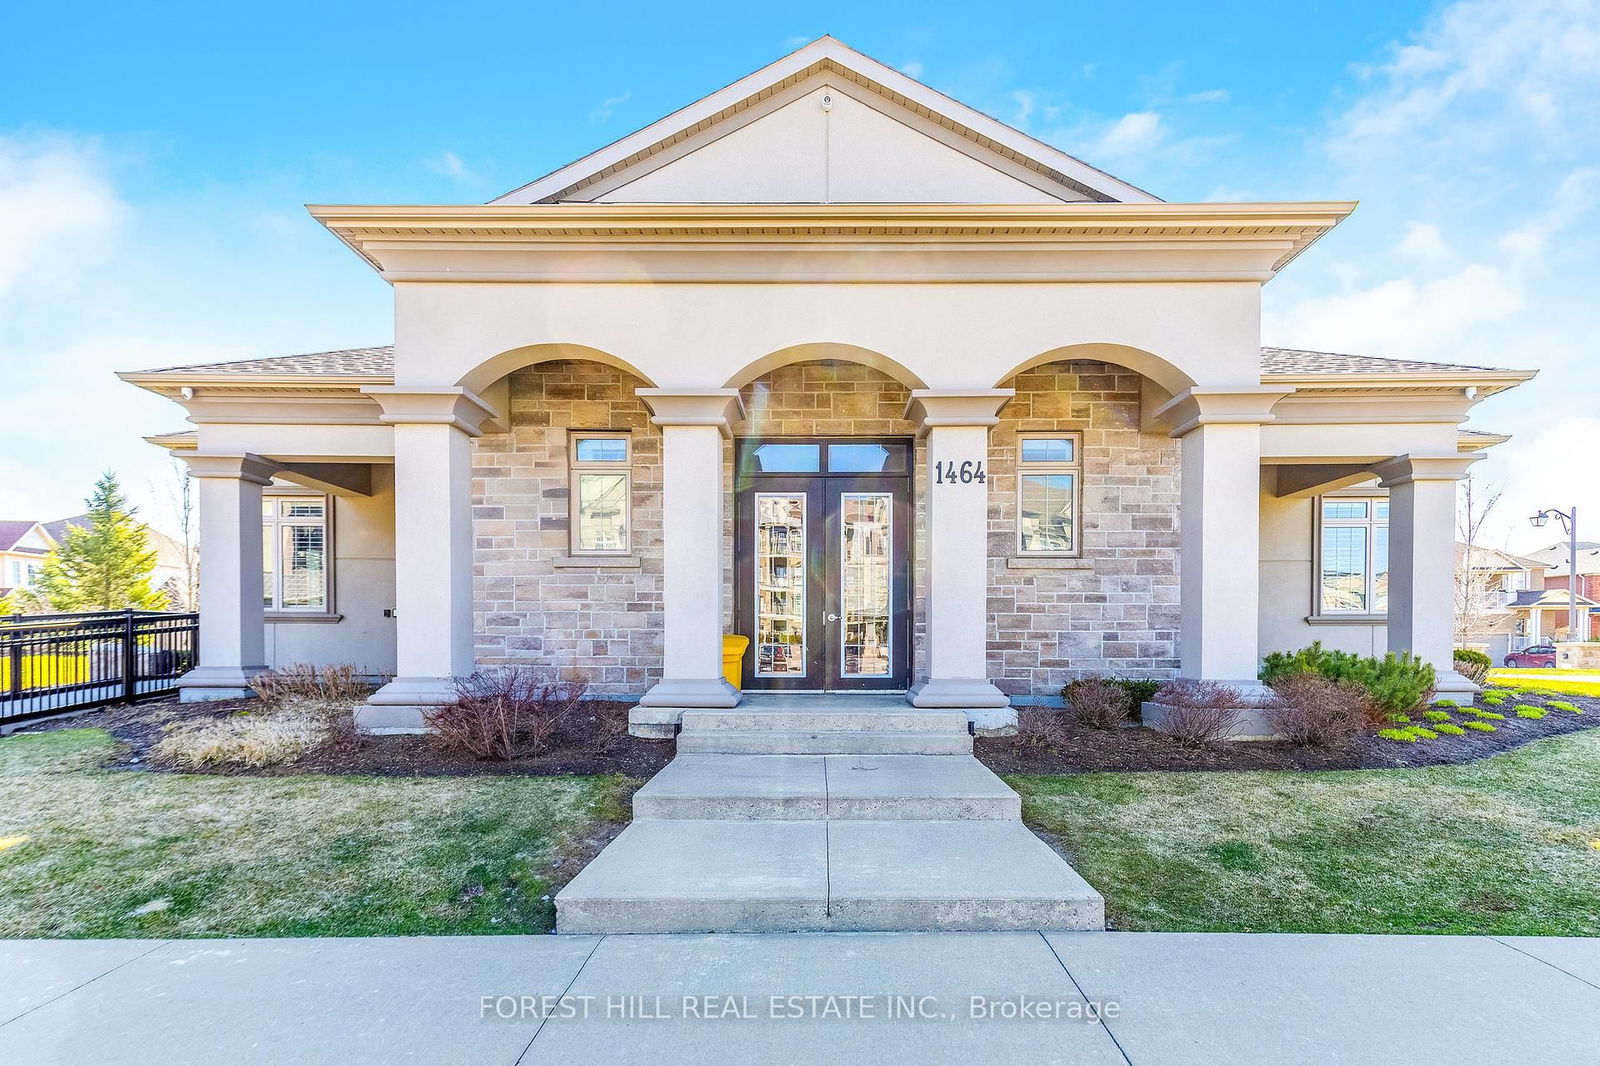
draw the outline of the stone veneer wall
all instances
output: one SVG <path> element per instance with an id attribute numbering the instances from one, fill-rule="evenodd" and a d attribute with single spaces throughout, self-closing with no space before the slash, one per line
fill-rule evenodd
<path id="1" fill-rule="evenodd" d="M 1014 696 L 1055 697 L 1064 681 L 1089 674 L 1166 678 L 1178 671 L 1179 607 L 1178 546 L 1179 444 L 1164 434 L 1140 433 L 1140 375 L 1124 368 L 1097 362 L 1072 361 L 1047 364 L 1019 374 L 1002 385 L 1017 389 L 991 436 L 989 463 L 989 675 L 997 687 Z M 1082 432 L 1081 560 L 1045 562 L 1016 558 L 1016 457 L 1019 432 L 1077 430 Z"/>
<path id="2" fill-rule="evenodd" d="M 474 583 L 476 650 L 479 663 L 527 665 L 587 679 L 596 694 L 639 695 L 660 677 L 662 649 L 661 435 L 633 390 L 647 383 L 600 363 L 558 360 L 513 372 L 509 382 L 509 430 L 473 441 Z M 570 429 L 632 431 L 631 546 L 637 568 L 557 565 L 570 556 L 568 438 Z"/>

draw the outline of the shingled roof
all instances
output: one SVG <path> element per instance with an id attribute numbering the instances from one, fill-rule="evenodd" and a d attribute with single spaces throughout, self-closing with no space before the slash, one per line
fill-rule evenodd
<path id="1" fill-rule="evenodd" d="M 393 373 L 393 345 L 387 345 L 235 361 L 160 368 L 141 372 L 135 376 L 152 375 L 192 376 L 231 375 L 270 377 L 391 377 Z M 1264 346 L 1261 350 L 1262 373 L 1269 375 L 1415 374 L 1496 373 L 1498 368 L 1386 358 Z"/>

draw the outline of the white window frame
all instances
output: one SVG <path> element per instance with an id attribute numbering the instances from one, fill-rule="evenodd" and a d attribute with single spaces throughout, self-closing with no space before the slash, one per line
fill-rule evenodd
<path id="1" fill-rule="evenodd" d="M 1081 431 L 1040 431 L 1017 434 L 1016 444 L 1016 463 L 1014 532 L 1018 556 L 1030 558 L 1079 558 L 1082 554 L 1082 533 L 1083 463 Z M 1031 474 L 1071 474 L 1073 488 L 1072 497 L 1073 519 L 1071 548 L 1064 550 L 1029 550 L 1024 548 L 1023 529 L 1023 489 L 1025 477 Z M 1066 439 L 1071 441 L 1073 461 L 1024 461 L 1023 456 L 1024 440 L 1050 440 Z"/>
<path id="2" fill-rule="evenodd" d="M 1390 520 L 1387 512 L 1381 519 L 1378 514 L 1380 505 L 1387 508 L 1391 499 L 1385 495 L 1314 496 L 1315 517 L 1314 536 L 1314 569 L 1312 577 L 1313 617 L 1328 618 L 1360 618 L 1387 619 L 1387 598 L 1382 609 L 1377 609 L 1377 529 L 1388 530 Z M 1366 530 L 1365 545 L 1365 609 L 1326 607 L 1323 586 L 1325 529 L 1330 528 L 1362 528 Z M 1325 518 L 1326 503 L 1367 503 L 1366 518 Z"/>
<path id="3" fill-rule="evenodd" d="M 263 539 L 271 552 L 272 596 L 268 603 L 263 589 L 264 611 L 267 616 L 320 616 L 334 614 L 334 548 L 333 497 L 323 494 L 268 492 L 263 492 Z M 283 606 L 283 529 L 298 526 L 316 526 L 323 530 L 323 602 L 319 605 Z M 288 515 L 284 510 L 289 504 L 319 502 L 323 510 L 320 518 Z"/>
<path id="4" fill-rule="evenodd" d="M 572 557 L 613 557 L 630 555 L 633 530 L 632 515 L 633 464 L 634 460 L 633 435 L 627 431 L 591 431 L 569 430 L 568 447 L 569 482 L 569 551 Z M 624 532 L 620 546 L 606 549 L 584 549 L 580 542 L 581 477 L 585 474 L 621 475 L 624 479 L 622 523 Z M 581 441 L 595 439 L 622 440 L 627 449 L 623 460 L 583 461 L 578 458 L 578 446 Z"/>

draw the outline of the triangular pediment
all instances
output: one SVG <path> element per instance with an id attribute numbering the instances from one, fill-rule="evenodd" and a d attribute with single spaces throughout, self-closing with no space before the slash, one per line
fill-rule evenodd
<path id="1" fill-rule="evenodd" d="M 988 203 L 1157 202 L 1157 198 L 941 94 L 827 36 L 636 133 L 498 199 L 493 203 Z"/>

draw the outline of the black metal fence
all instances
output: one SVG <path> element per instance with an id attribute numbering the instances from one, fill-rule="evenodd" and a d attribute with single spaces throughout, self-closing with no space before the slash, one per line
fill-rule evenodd
<path id="1" fill-rule="evenodd" d="M 161 697 L 176 693 L 176 679 L 197 665 L 198 614 L 126 610 L 67 614 L 0 616 L 0 723 L 117 703 Z"/>

